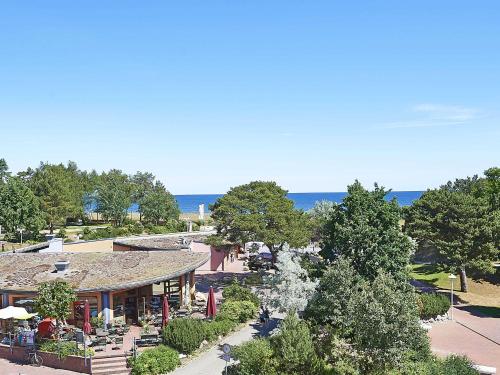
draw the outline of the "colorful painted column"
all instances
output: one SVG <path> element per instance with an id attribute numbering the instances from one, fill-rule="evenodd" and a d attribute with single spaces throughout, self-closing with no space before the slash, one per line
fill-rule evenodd
<path id="1" fill-rule="evenodd" d="M 102 308 L 102 313 L 105 325 L 109 324 L 111 320 L 110 313 L 111 309 L 110 304 L 110 296 L 109 292 L 101 292 Z"/>
<path id="2" fill-rule="evenodd" d="M 3 293 L 2 296 L 2 308 L 8 307 L 9 305 L 9 297 L 8 293 Z"/>

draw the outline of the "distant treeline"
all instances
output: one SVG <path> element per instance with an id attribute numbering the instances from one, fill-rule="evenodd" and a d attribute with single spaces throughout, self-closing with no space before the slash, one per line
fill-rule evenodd
<path id="1" fill-rule="evenodd" d="M 86 208 L 91 207 L 100 214 L 103 220 L 111 222 L 115 226 L 121 226 L 126 218 L 128 209 L 132 203 L 138 203 L 140 220 L 155 225 L 165 222 L 178 221 L 180 212 L 176 201 L 161 181 L 157 180 L 151 172 L 138 172 L 133 175 L 128 175 L 117 169 L 99 174 L 94 170 L 89 172 L 79 169 L 76 163 L 71 161 L 66 164 L 41 163 L 36 169 L 30 167 L 14 175 L 9 171 L 8 164 L 4 159 L 0 159 L 0 223 L 3 232 L 12 237 L 18 236 L 21 230 L 28 236 L 37 236 L 40 229 L 47 228 L 52 233 L 55 227 L 65 225 L 68 220 L 87 220 Z"/>

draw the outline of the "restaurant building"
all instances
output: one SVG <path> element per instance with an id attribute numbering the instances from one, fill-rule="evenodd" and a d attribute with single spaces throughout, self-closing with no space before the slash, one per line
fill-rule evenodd
<path id="1" fill-rule="evenodd" d="M 114 252 L 82 252 L 34 253 L 12 253 L 0 255 L 0 303 L 2 308 L 10 305 L 24 307 L 29 311 L 33 309 L 33 300 L 36 296 L 38 286 L 46 281 L 60 280 L 68 282 L 77 294 L 77 301 L 73 305 L 69 322 L 79 326 L 83 323 L 83 305 L 87 300 L 90 305 L 92 317 L 101 317 L 105 323 L 124 322 L 131 324 L 137 323 L 141 316 L 155 313 L 161 309 L 161 297 L 167 295 L 172 306 L 180 306 L 188 304 L 194 299 L 195 289 L 195 271 L 210 260 L 210 252 L 202 251 L 192 251 L 183 245 L 168 250 L 150 247 L 125 249 L 118 243 Z"/>

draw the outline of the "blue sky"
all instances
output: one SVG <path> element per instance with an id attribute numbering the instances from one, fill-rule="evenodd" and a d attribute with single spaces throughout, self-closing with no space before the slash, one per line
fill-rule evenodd
<path id="1" fill-rule="evenodd" d="M 220 193 L 235 185 L 257 179 L 274 180 L 293 192 L 322 191 L 343 191 L 356 177 L 366 184 L 378 183 L 396 190 L 418 190 L 436 186 L 449 179 L 478 173 L 500 162 L 500 6 L 497 1 L 363 1 L 202 1 L 180 2 L 156 1 L 5 1 L 0 6 L 0 157 L 6 158 L 14 172 L 42 162 L 76 161 L 81 168 L 103 170 L 117 167 L 131 174 L 137 170 L 153 171 L 175 193 Z"/>

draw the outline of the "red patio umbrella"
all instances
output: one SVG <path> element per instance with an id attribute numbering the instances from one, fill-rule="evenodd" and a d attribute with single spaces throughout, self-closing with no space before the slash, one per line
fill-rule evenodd
<path id="1" fill-rule="evenodd" d="M 91 330 L 90 317 L 90 306 L 88 301 L 86 299 L 84 306 L 84 317 L 83 332 L 86 334 L 90 334 Z"/>
<path id="2" fill-rule="evenodd" d="M 206 314 L 207 317 L 215 317 L 216 313 L 216 302 L 213 287 L 211 286 L 209 290 L 207 305 Z"/>
<path id="3" fill-rule="evenodd" d="M 169 305 L 167 295 L 165 294 L 163 298 L 162 311 L 162 327 L 164 327 L 168 324 L 169 318 Z"/>

